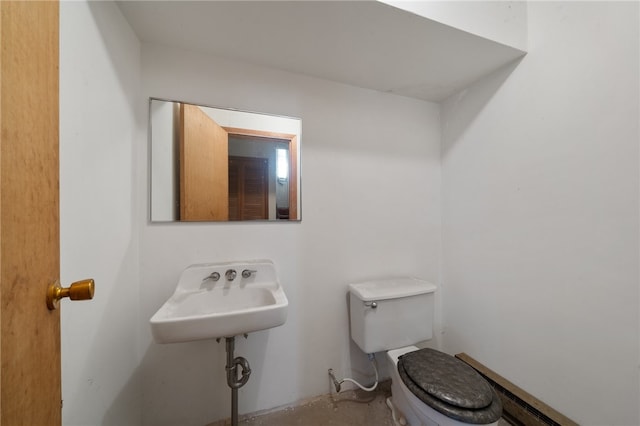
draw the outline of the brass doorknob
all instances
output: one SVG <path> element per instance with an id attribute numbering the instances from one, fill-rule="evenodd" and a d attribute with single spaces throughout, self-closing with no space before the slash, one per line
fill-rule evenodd
<path id="1" fill-rule="evenodd" d="M 86 279 L 72 283 L 70 287 L 66 288 L 61 287 L 60 282 L 56 280 L 55 282 L 49 285 L 47 292 L 47 306 L 49 310 L 54 310 L 58 308 L 60 299 L 68 297 L 72 300 L 88 300 L 93 298 L 95 287 L 94 279 Z"/>

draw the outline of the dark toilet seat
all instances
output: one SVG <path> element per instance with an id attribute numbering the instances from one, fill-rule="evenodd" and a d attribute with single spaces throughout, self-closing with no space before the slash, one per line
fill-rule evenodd
<path id="1" fill-rule="evenodd" d="M 398 359 L 397 367 L 401 380 L 413 394 L 429 406 L 448 417 L 470 424 L 489 424 L 497 421 L 502 416 L 502 404 L 498 396 L 491 386 L 472 368 L 456 358 L 433 349 L 421 349 L 401 355 Z"/>

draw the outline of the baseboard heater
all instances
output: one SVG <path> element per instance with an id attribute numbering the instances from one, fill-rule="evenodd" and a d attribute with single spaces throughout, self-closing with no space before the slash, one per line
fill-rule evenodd
<path id="1" fill-rule="evenodd" d="M 480 363 L 465 353 L 459 353 L 454 356 L 469 365 L 481 374 L 494 388 L 502 400 L 503 406 L 503 418 L 512 424 L 518 426 L 558 425 L 565 426 L 579 425 L 578 424 L 509 381 Z"/>

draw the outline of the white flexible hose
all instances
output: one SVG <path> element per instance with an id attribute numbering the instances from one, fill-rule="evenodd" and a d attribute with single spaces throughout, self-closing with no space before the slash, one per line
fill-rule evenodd
<path id="1" fill-rule="evenodd" d="M 353 379 L 349 378 L 343 378 L 341 382 L 341 383 L 346 381 L 352 383 L 356 385 L 361 389 L 368 392 L 375 390 L 378 384 L 379 377 L 377 368 L 374 357 L 370 360 L 373 366 L 375 373 L 375 383 L 370 387 L 365 387 Z"/>
<path id="2" fill-rule="evenodd" d="M 375 382 L 372 386 L 368 387 L 363 386 L 355 380 L 350 378 L 344 378 L 336 384 L 336 389 L 339 393 L 339 385 L 346 381 L 354 384 L 364 391 L 370 392 L 376 389 L 379 380 L 379 376 L 376 363 L 374 354 L 369 354 L 369 359 L 372 364 L 373 368 L 375 372 Z"/>

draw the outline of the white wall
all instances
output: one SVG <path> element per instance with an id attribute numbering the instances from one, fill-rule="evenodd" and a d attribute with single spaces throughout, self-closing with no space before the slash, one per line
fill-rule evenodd
<path id="1" fill-rule="evenodd" d="M 63 425 L 139 425 L 141 421 L 140 402 L 141 388 L 137 369 L 139 364 L 138 339 L 139 307 L 138 260 L 138 212 L 135 202 L 137 183 L 135 147 L 143 138 L 139 131 L 143 124 L 144 105 L 140 96 L 140 44 L 113 2 L 60 2 L 60 176 L 61 280 L 65 286 L 76 280 L 91 277 L 96 281 L 95 299 L 88 302 L 63 302 L 62 307 L 62 363 Z"/>
<path id="2" fill-rule="evenodd" d="M 214 341 L 167 345 L 153 344 L 147 321 L 174 290 L 181 269 L 192 263 L 243 259 L 268 258 L 274 261 L 291 305 L 286 325 L 238 339 L 235 354 L 247 357 L 254 371 L 247 385 L 238 392 L 240 413 L 274 407 L 330 391 L 327 369 L 371 381 L 367 357 L 349 340 L 346 289 L 349 282 L 380 276 L 413 275 L 438 283 L 440 226 L 439 115 L 435 104 L 394 96 L 154 45 L 142 45 L 142 84 L 144 97 L 154 96 L 302 118 L 302 223 L 218 224 L 150 224 L 140 215 L 141 306 L 140 315 L 143 385 L 143 425 L 201 425 L 230 415 L 230 390 L 225 383 L 225 345 Z M 137 166 L 143 175 L 147 164 L 145 141 L 138 144 L 140 154 Z M 147 186 L 143 183 L 136 190 L 141 203 L 146 203 Z"/>
<path id="3" fill-rule="evenodd" d="M 582 424 L 638 425 L 639 376 L 638 247 L 639 195 L 638 178 L 639 56 L 638 3 L 576 2 L 532 2 L 528 4 L 529 53 L 518 66 L 509 67 L 447 101 L 443 107 L 443 142 L 442 165 L 445 350 L 452 352 L 464 351 Z"/>

